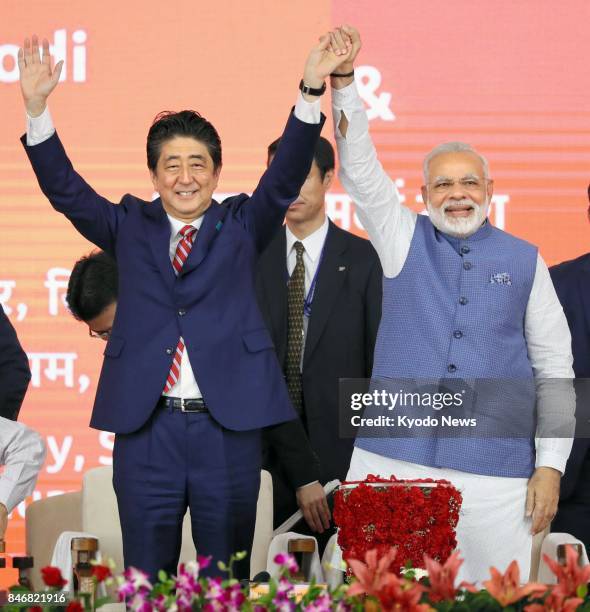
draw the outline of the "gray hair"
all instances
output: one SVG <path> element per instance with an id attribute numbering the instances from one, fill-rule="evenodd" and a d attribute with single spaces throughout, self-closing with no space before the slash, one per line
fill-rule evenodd
<path id="1" fill-rule="evenodd" d="M 489 179 L 489 165 L 485 157 L 477 152 L 472 146 L 466 143 L 456 141 L 440 144 L 430 151 L 423 161 L 423 173 L 425 183 L 428 183 L 429 174 L 428 171 L 430 162 L 437 156 L 448 153 L 465 152 L 471 153 L 478 157 L 483 166 L 484 174 L 484 178 Z"/>

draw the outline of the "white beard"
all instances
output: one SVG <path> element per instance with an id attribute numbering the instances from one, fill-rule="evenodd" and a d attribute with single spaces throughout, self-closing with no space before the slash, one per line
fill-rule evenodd
<path id="1" fill-rule="evenodd" d="M 440 231 L 451 236 L 458 238 L 466 238 L 475 233 L 486 220 L 489 208 L 489 199 L 486 197 L 486 201 L 480 205 L 469 199 L 464 199 L 460 201 L 449 202 L 440 207 L 433 207 L 428 199 L 426 204 L 430 219 L 434 226 Z M 469 216 L 455 218 L 445 215 L 445 210 L 459 205 L 468 205 L 473 206 L 473 210 Z"/>

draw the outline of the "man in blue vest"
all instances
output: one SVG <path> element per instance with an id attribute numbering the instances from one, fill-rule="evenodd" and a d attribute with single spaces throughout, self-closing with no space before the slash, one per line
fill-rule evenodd
<path id="1" fill-rule="evenodd" d="M 421 191 L 430 216 L 418 215 L 402 205 L 395 184 L 380 166 L 369 134 L 367 117 L 353 79 L 353 63 L 361 45 L 357 30 L 346 27 L 331 33 L 334 49 L 352 41 L 351 59 L 331 78 L 336 138 L 341 162 L 340 179 L 356 204 L 357 213 L 380 257 L 384 273 L 382 318 L 375 349 L 373 379 L 445 379 L 451 382 L 472 379 L 530 381 L 531 388 L 541 378 L 573 378 L 569 329 L 545 264 L 533 245 L 503 232 L 486 221 L 493 185 L 486 160 L 467 144 L 449 143 L 438 146 L 424 159 L 424 185 Z M 458 548 L 465 559 L 459 577 L 478 583 L 488 577 L 490 565 L 504 571 L 512 559 L 518 560 L 523 581 L 529 576 L 532 535 L 546 528 L 556 511 L 560 482 L 571 447 L 571 438 L 540 438 L 535 446 L 532 437 L 445 437 L 438 435 L 408 438 L 387 436 L 359 437 L 356 441 L 347 480 L 360 480 L 370 473 L 407 478 L 445 478 L 463 491 L 463 506 L 457 529 Z M 574 403 L 570 393 L 563 407 L 566 421 L 572 421 Z M 510 420 L 510 407 L 499 402 L 497 417 Z"/>

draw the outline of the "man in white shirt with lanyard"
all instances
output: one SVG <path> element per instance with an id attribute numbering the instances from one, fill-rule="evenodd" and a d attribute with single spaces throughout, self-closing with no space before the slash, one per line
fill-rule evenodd
<path id="1" fill-rule="evenodd" d="M 418 215 L 402 205 L 396 186 L 379 163 L 369 132 L 368 119 L 354 81 L 353 62 L 362 44 L 357 30 L 346 26 L 332 33 L 333 49 L 353 41 L 352 57 L 331 80 L 335 131 L 341 165 L 340 178 L 356 205 L 357 213 L 380 257 L 383 268 L 383 314 L 376 345 L 373 379 L 442 378 L 457 380 L 466 378 L 535 380 L 573 378 L 570 333 L 546 266 L 535 247 L 492 226 L 486 218 L 493 187 L 486 160 L 467 144 L 449 143 L 437 147 L 425 158 L 422 194 L 430 216 Z M 475 582 L 487 578 L 492 564 L 503 572 L 512 559 L 517 559 L 523 581 L 529 576 L 532 534 L 542 531 L 555 515 L 561 477 L 571 448 L 572 438 L 538 438 L 535 447 L 531 438 L 497 438 L 391 437 L 357 438 L 347 479 L 358 480 L 370 473 L 407 478 L 445 478 L 463 490 L 463 507 L 457 530 L 458 548 L 465 559 L 459 577 Z M 575 404 L 572 394 L 560 399 L 565 422 L 571 423 Z"/>
<path id="2" fill-rule="evenodd" d="M 264 465 L 272 474 L 276 527 L 299 508 L 311 532 L 317 534 L 320 548 L 326 543 L 330 533 L 330 512 L 323 487 L 328 481 L 345 478 L 353 446 L 353 433 L 348 437 L 339 435 L 338 382 L 340 378 L 368 378 L 371 372 L 375 340 L 381 312 L 381 268 L 376 252 L 369 242 L 336 226 L 326 216 L 326 195 L 334 179 L 335 159 L 333 147 L 325 138 L 320 138 L 316 146 L 311 169 L 298 197 L 287 210 L 285 227 L 280 230 L 259 260 L 256 289 L 259 304 L 285 374 L 291 398 L 305 430 L 303 441 L 295 423 L 285 423 L 265 432 Z M 278 139 L 268 147 L 268 164 L 272 160 L 279 143 Z"/>
<path id="3" fill-rule="evenodd" d="M 38 434 L 21 423 L 15 422 L 0 416 L 0 465 L 4 468 L 0 478 L 0 542 L 3 541 L 7 526 L 8 514 L 22 501 L 33 492 L 39 472 L 44 462 L 46 451 L 44 443 Z"/>

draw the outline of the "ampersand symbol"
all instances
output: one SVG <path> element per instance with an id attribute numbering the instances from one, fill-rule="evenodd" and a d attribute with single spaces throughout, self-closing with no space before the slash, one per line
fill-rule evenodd
<path id="1" fill-rule="evenodd" d="M 356 75 L 357 86 L 361 97 L 367 105 L 367 116 L 369 120 L 379 118 L 385 121 L 395 121 L 395 116 L 390 107 L 392 96 L 389 92 L 376 93 L 381 84 L 382 79 L 381 74 L 376 67 L 368 66 L 360 66 L 355 69 Z"/>

